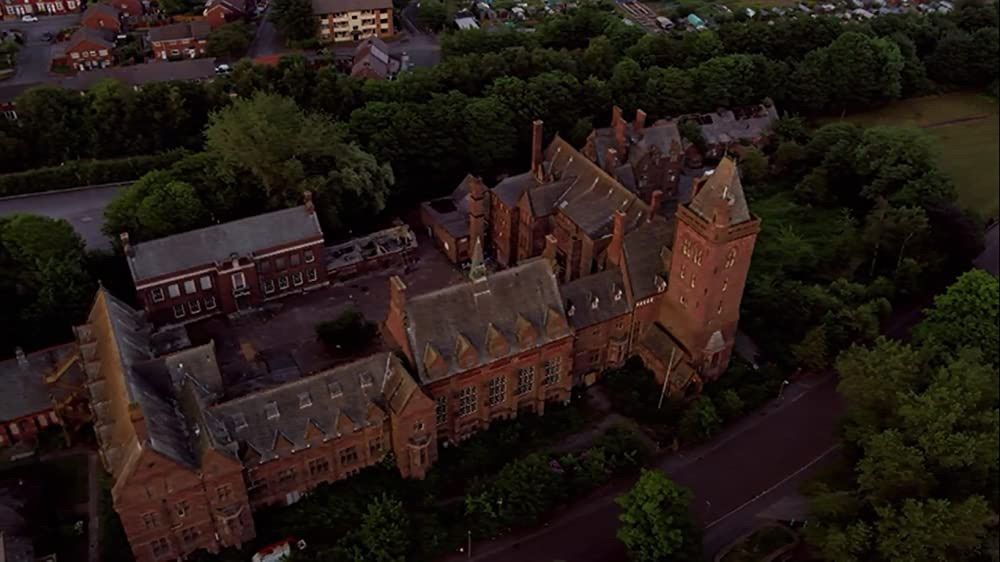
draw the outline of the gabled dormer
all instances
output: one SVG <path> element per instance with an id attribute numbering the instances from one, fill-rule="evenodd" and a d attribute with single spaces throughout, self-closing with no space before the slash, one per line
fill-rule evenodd
<path id="1" fill-rule="evenodd" d="M 500 358 L 506 356 L 510 350 L 510 345 L 506 338 L 492 322 L 487 325 L 486 336 L 486 343 L 487 351 L 492 358 Z"/>

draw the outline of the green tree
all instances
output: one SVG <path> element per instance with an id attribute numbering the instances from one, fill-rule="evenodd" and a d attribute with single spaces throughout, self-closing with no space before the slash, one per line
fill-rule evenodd
<path id="1" fill-rule="evenodd" d="M 722 421 L 711 399 L 704 395 L 688 406 L 680 421 L 679 433 L 684 442 L 695 443 L 707 440 L 716 434 L 721 427 Z"/>
<path id="2" fill-rule="evenodd" d="M 922 361 L 919 353 L 908 346 L 885 338 L 879 338 L 871 348 L 853 347 L 841 355 L 836 362 L 836 368 L 840 375 L 838 390 L 848 402 L 847 414 L 851 422 L 862 429 L 862 435 L 874 433 L 896 424 L 894 417 L 898 409 L 902 393 L 917 386 L 924 377 L 922 371 Z"/>
<path id="3" fill-rule="evenodd" d="M 132 243 L 166 236 L 209 225 L 209 216 L 195 190 L 190 184 L 176 180 L 173 173 L 166 171 L 155 171 L 147 174 L 118 194 L 105 209 L 105 220 L 102 231 L 116 242 L 121 232 L 128 232 Z"/>
<path id="4" fill-rule="evenodd" d="M 434 32 L 438 32 L 442 30 L 448 22 L 448 13 L 445 4 L 440 0 L 421 0 L 418 11 L 418 23 L 424 28 Z"/>
<path id="5" fill-rule="evenodd" d="M 927 310 L 925 319 L 914 330 L 915 340 L 944 353 L 952 354 L 964 347 L 970 347 L 982 350 L 987 361 L 995 366 L 1000 364 L 997 347 L 1000 336 L 998 325 L 1000 314 L 1000 285 L 997 278 L 981 270 L 971 270 L 963 275 L 942 294 L 935 298 L 934 306 Z"/>
<path id="6" fill-rule="evenodd" d="M 285 39 L 291 41 L 304 41 L 315 37 L 317 29 L 317 21 L 312 11 L 311 3 L 307 0 L 276 0 L 272 4 L 270 18 Z"/>
<path id="7" fill-rule="evenodd" d="M 249 47 L 252 39 L 252 32 L 246 24 L 239 22 L 233 22 L 224 25 L 209 33 L 207 49 L 210 56 L 236 59 L 244 55 Z"/>
<path id="8" fill-rule="evenodd" d="M 983 550 L 987 526 L 995 516 L 981 497 L 971 497 L 962 501 L 955 502 L 944 499 L 908 499 L 898 508 L 886 506 L 876 508 L 878 519 L 875 529 L 877 549 L 881 559 L 903 562 L 918 562 L 930 560 L 971 560 Z"/>
<path id="9" fill-rule="evenodd" d="M 741 177 L 748 186 L 752 186 L 759 185 L 766 177 L 768 173 L 768 160 L 760 150 L 755 148 L 751 148 L 744 151 L 739 164 Z"/>
<path id="10" fill-rule="evenodd" d="M 616 536 L 625 544 L 631 558 L 638 562 L 701 560 L 701 539 L 690 514 L 691 492 L 672 482 L 659 470 L 643 470 L 639 480 L 630 491 L 615 500 L 623 511 L 619 517 L 621 524 Z"/>
<path id="11" fill-rule="evenodd" d="M 887 39 L 875 38 L 855 32 L 848 32 L 841 35 L 827 46 L 816 49 L 807 54 L 792 76 L 793 99 L 805 109 L 816 111 L 827 109 L 841 110 L 865 107 L 899 98 L 902 90 L 901 74 L 904 64 L 898 45 Z"/>
<path id="12" fill-rule="evenodd" d="M 409 518 L 400 501 L 383 493 L 369 504 L 358 529 L 358 538 L 364 554 L 362 559 L 368 562 L 402 562 L 406 560 L 407 553 L 410 549 L 409 526 Z"/>
<path id="13" fill-rule="evenodd" d="M 745 405 L 743 400 L 734 389 L 728 389 L 720 394 L 717 400 L 719 405 L 718 408 L 719 412 L 726 421 L 732 421 L 737 419 L 743 415 L 745 411 Z"/>

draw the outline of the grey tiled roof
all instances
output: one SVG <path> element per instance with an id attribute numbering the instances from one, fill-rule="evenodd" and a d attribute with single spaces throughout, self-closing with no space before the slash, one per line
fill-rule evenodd
<path id="1" fill-rule="evenodd" d="M 134 245 L 134 255 L 128 260 L 134 279 L 139 281 L 225 261 L 233 254 L 240 256 L 251 256 L 255 252 L 301 241 L 323 238 L 316 213 L 308 214 L 303 206 L 272 212 L 195 230 Z"/>
<path id="2" fill-rule="evenodd" d="M 566 191 L 573 181 L 568 179 L 547 183 L 536 187 L 528 191 L 528 200 L 533 216 L 538 217 L 542 217 L 552 214 L 559 199 Z"/>
<path id="3" fill-rule="evenodd" d="M 658 215 L 653 221 L 645 222 L 635 229 L 626 234 L 624 242 L 624 259 L 633 296 L 636 301 L 649 297 L 658 292 L 658 279 L 665 282 L 664 274 L 668 271 L 670 262 L 670 246 L 672 245 L 673 225 Z"/>
<path id="4" fill-rule="evenodd" d="M 582 329 L 614 318 L 629 312 L 630 308 L 625 293 L 621 273 L 616 269 L 609 269 L 601 272 L 583 277 L 561 286 L 566 309 L 571 325 L 576 329 Z"/>
<path id="5" fill-rule="evenodd" d="M 521 174 L 510 176 L 504 179 L 495 186 L 492 191 L 507 207 L 514 208 L 524 191 L 533 188 L 538 184 L 532 172 L 526 172 Z"/>
<path id="6" fill-rule="evenodd" d="M 422 203 L 424 209 L 436 222 L 444 227 L 450 235 L 456 238 L 463 238 L 469 235 L 468 203 L 469 184 L 474 178 L 468 174 L 449 196 Z M 448 206 L 451 210 L 441 210 Z"/>
<path id="7" fill-rule="evenodd" d="M 231 438 L 247 445 L 264 459 L 275 456 L 273 452 L 279 439 L 286 439 L 296 448 L 306 446 L 308 432 L 317 431 L 323 435 L 333 436 L 350 432 L 373 423 L 380 423 L 386 412 L 377 405 L 381 401 L 387 381 L 394 383 L 393 391 L 398 390 L 400 373 L 394 371 L 402 368 L 397 359 L 390 353 L 379 353 L 366 358 L 279 386 L 215 405 L 209 409 L 224 425 L 224 432 Z"/>
<path id="8" fill-rule="evenodd" d="M 766 135 L 769 131 L 772 124 L 778 117 L 777 111 L 773 104 L 769 101 L 764 104 L 747 108 L 741 108 L 735 112 L 730 109 L 698 116 L 703 136 L 707 144 L 729 143 L 738 141 L 742 139 L 751 139 Z"/>
<path id="9" fill-rule="evenodd" d="M 152 82 L 179 80 L 185 81 L 210 79 L 215 76 L 216 58 L 198 58 L 175 61 L 160 61 L 121 67 L 112 67 L 84 72 L 62 81 L 63 87 L 78 90 L 84 90 L 102 80 L 111 78 L 132 86 L 140 86 Z"/>
<path id="10" fill-rule="evenodd" d="M 24 356 L 24 365 L 16 357 L 0 361 L 0 411 L 0 421 L 13 419 L 44 411 L 54 407 L 50 398 L 50 389 L 45 382 L 45 377 L 54 373 L 66 359 L 76 354 L 76 344 L 67 344 L 38 351 Z M 72 368 L 80 371 L 78 366 Z"/>
<path id="11" fill-rule="evenodd" d="M 534 259 L 487 276 L 477 281 L 453 286 L 407 299 L 407 332 L 420 380 L 424 384 L 540 346 L 569 335 L 570 331 L 556 279 L 548 262 L 543 259 Z M 474 355 L 473 361 L 459 365 L 458 354 L 460 337 L 468 342 Z M 429 370 L 427 364 L 429 349 L 444 361 L 444 369 Z M 538 336 L 522 341 L 518 337 L 518 331 L 523 328 L 533 330 Z M 490 352 L 491 337 L 494 343 L 500 338 L 506 342 Z"/>
<path id="12" fill-rule="evenodd" d="M 709 175 L 698 188 L 696 184 L 696 191 L 688 206 L 705 220 L 712 221 L 714 212 L 717 207 L 723 205 L 728 209 L 729 223 L 734 225 L 749 221 L 751 217 L 735 160 L 727 156 L 721 161 L 714 171 L 705 173 Z"/>

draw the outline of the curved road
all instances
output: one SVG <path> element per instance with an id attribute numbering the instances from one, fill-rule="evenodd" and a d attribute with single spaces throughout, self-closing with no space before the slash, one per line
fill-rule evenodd
<path id="1" fill-rule="evenodd" d="M 0 216 L 25 213 L 67 220 L 81 236 L 89 249 L 107 249 L 111 247 L 109 239 L 101 232 L 104 209 L 122 187 L 132 182 L 111 185 L 46 193 L 20 197 L 0 199 Z"/>

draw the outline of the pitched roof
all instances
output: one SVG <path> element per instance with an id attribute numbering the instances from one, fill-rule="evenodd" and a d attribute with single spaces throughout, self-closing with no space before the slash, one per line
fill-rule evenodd
<path id="1" fill-rule="evenodd" d="M 463 238 L 469 235 L 468 203 L 469 183 L 477 180 L 471 175 L 467 175 L 454 190 L 451 195 L 422 203 L 423 210 L 434 219 L 436 223 L 445 228 L 452 237 Z"/>
<path id="2" fill-rule="evenodd" d="M 207 21 L 199 20 L 198 21 L 184 22 L 176 23 L 152 28 L 149 32 L 149 41 L 154 42 L 177 40 L 188 38 L 199 39 L 203 39 L 207 37 L 211 31 L 210 25 Z"/>
<path id="3" fill-rule="evenodd" d="M 120 67 L 112 67 L 84 72 L 63 80 L 62 85 L 67 88 L 79 90 L 84 90 L 102 80 L 110 78 L 115 79 L 132 86 L 139 86 L 152 82 L 180 80 L 203 80 L 213 78 L 215 74 L 215 58 L 198 58 L 175 61 L 164 61 Z"/>
<path id="4" fill-rule="evenodd" d="M 546 151 L 546 168 L 557 179 L 574 179 L 555 205 L 580 228 L 593 238 L 600 238 L 611 233 L 614 213 L 619 209 L 626 213 L 626 231 L 641 223 L 650 212 L 649 206 L 594 163 L 557 135 Z"/>
<path id="5" fill-rule="evenodd" d="M 487 276 L 477 281 L 453 286 L 410 298 L 406 304 L 407 333 L 421 383 L 426 384 L 478 366 L 509 357 L 571 334 L 555 276 L 547 260 L 535 259 Z"/>
<path id="6" fill-rule="evenodd" d="M 178 234 L 134 245 L 134 254 L 128 260 L 135 282 L 228 260 L 234 253 L 238 256 L 251 256 L 256 252 L 309 239 L 322 238 L 322 232 L 315 213 L 308 213 L 303 205 Z"/>
<path id="7" fill-rule="evenodd" d="M 82 41 L 88 41 L 104 47 L 108 49 L 114 48 L 114 34 L 112 31 L 103 29 L 100 30 L 87 27 L 80 27 L 71 36 L 65 48 L 67 51 Z"/>
<path id="8" fill-rule="evenodd" d="M 566 179 L 544 184 L 527 191 L 529 204 L 534 217 L 540 217 L 552 214 L 559 199 L 566 191 L 572 183 L 572 179 Z"/>
<path id="9" fill-rule="evenodd" d="M 560 287 L 564 300 L 567 315 L 572 326 L 577 330 L 606 321 L 629 312 L 630 308 L 624 290 L 621 272 L 616 269 L 609 269 L 598 273 L 582 277 Z"/>
<path id="10" fill-rule="evenodd" d="M 317 15 L 367 10 L 388 9 L 392 8 L 392 0 L 312 0 L 311 2 L 313 13 Z"/>
<path id="11" fill-rule="evenodd" d="M 525 173 L 509 176 L 500 181 L 497 185 L 492 188 L 492 192 L 509 208 L 514 208 L 525 190 L 532 189 L 538 184 L 534 176 L 530 171 Z"/>
<path id="12" fill-rule="evenodd" d="M 688 205 L 691 209 L 703 218 L 711 222 L 713 218 L 720 210 L 724 211 L 720 217 L 725 220 L 727 225 L 735 225 L 751 220 L 751 216 L 749 211 L 736 162 L 732 157 L 726 156 L 720 162 L 714 171 L 706 172 L 706 177 L 696 191 Z"/>
<path id="13" fill-rule="evenodd" d="M 246 444 L 265 459 L 275 456 L 275 449 L 281 440 L 287 440 L 295 448 L 306 446 L 308 434 L 313 430 L 330 437 L 352 432 L 356 429 L 381 421 L 384 411 L 378 409 L 379 421 L 371 420 L 372 407 L 383 401 L 386 384 L 390 382 L 389 395 L 393 404 L 405 406 L 405 402 L 417 390 L 415 385 L 404 382 L 405 370 L 393 354 L 380 353 L 308 377 L 212 406 L 209 410 L 223 422 L 225 433 L 232 438 Z"/>
<path id="14" fill-rule="evenodd" d="M 779 117 L 774 105 L 769 99 L 762 104 L 733 110 L 723 110 L 713 113 L 703 114 L 696 117 L 701 127 L 702 135 L 707 144 L 729 143 L 745 139 L 753 139 L 767 134 L 773 122 Z"/>
<path id="15" fill-rule="evenodd" d="M 658 323 L 653 323 L 640 337 L 639 346 L 645 348 L 649 354 L 657 359 L 665 366 L 670 366 L 670 377 L 669 384 L 672 389 L 683 390 L 696 374 L 688 361 L 689 353 L 680 342 L 676 339 L 662 326 Z"/>
<path id="16" fill-rule="evenodd" d="M 83 19 L 86 19 L 88 15 L 94 14 L 98 14 L 98 13 L 110 16 L 114 18 L 119 18 L 122 12 L 116 7 L 106 3 L 99 2 L 89 4 L 83 15 Z"/>
<path id="17" fill-rule="evenodd" d="M 49 386 L 45 383 L 45 378 L 55 373 L 68 360 L 72 359 L 77 353 L 76 344 L 66 344 L 45 349 L 19 357 L 0 361 L 0 421 L 10 420 L 48 410 L 53 407 Z M 82 375 L 78 365 L 70 367 Z"/>
<path id="18" fill-rule="evenodd" d="M 658 215 L 654 220 L 645 222 L 625 235 L 623 247 L 624 253 L 624 261 L 633 297 L 636 301 L 649 297 L 665 288 L 665 278 L 663 274 L 668 271 L 670 262 L 670 247 L 672 243 L 673 225 Z"/>

